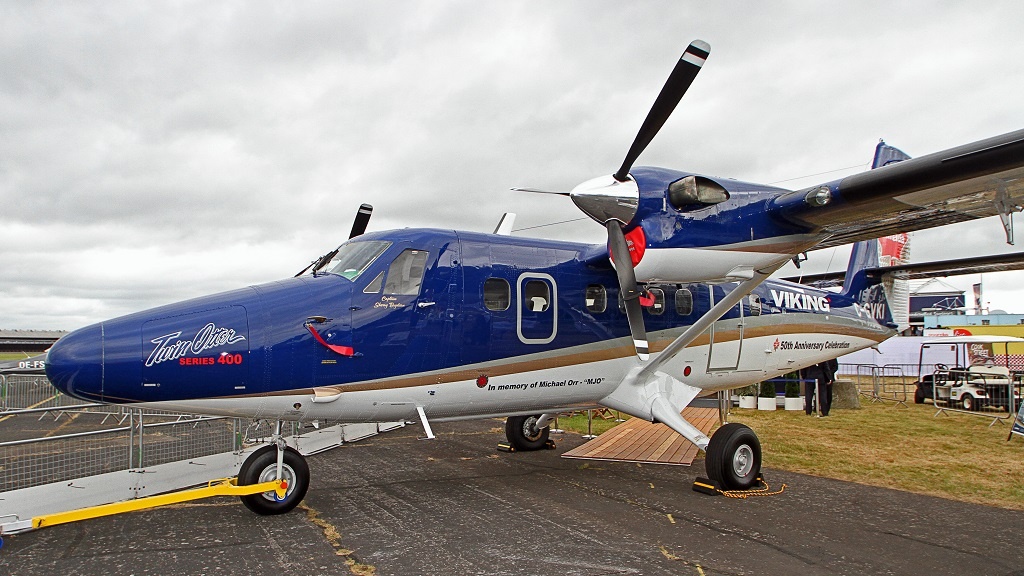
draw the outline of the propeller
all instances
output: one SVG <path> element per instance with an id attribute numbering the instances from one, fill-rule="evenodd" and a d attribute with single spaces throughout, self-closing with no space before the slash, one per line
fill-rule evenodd
<path id="1" fill-rule="evenodd" d="M 637 355 L 641 360 L 646 361 L 649 355 L 649 349 L 640 301 L 641 294 L 638 288 L 632 261 L 622 227 L 615 220 L 610 220 L 606 225 L 608 233 L 610 250 L 620 287 L 620 294 L 623 300 L 634 345 Z"/>
<path id="2" fill-rule="evenodd" d="M 373 210 L 372 206 L 364 203 L 359 208 L 352 227 L 349 238 L 350 240 L 364 233 L 366 229 Z M 339 251 L 337 248 L 316 259 L 301 271 L 297 273 L 294 277 L 298 277 L 311 270 L 314 274 L 330 262 Z"/>
<path id="3" fill-rule="evenodd" d="M 660 130 L 692 83 L 710 53 L 710 44 L 700 40 L 695 40 L 687 47 L 671 73 L 648 114 L 618 171 L 612 177 L 621 183 L 628 178 L 628 173 L 634 162 Z"/>
<path id="4" fill-rule="evenodd" d="M 359 208 L 350 233 L 349 240 L 363 234 L 366 229 L 372 213 L 373 209 L 371 205 L 364 203 Z"/>
<path id="5" fill-rule="evenodd" d="M 710 45 L 700 40 L 696 40 L 687 47 L 668 78 L 637 134 L 619 169 L 611 178 L 598 178 L 582 184 L 571 192 L 570 196 L 576 205 L 592 218 L 604 224 L 608 233 L 608 243 L 619 284 L 635 349 L 639 360 L 646 361 L 649 356 L 649 349 L 640 301 L 641 293 L 637 285 L 635 272 L 623 229 L 635 216 L 639 201 L 639 189 L 629 175 L 632 165 L 661 129 L 697 75 L 710 53 Z"/>
<path id="6" fill-rule="evenodd" d="M 642 124 L 620 167 L 614 174 L 593 179 L 578 185 L 569 193 L 526 188 L 514 189 L 527 192 L 568 195 L 581 211 L 607 228 L 609 249 L 615 267 L 637 356 L 642 360 L 647 360 L 649 352 L 635 272 L 623 229 L 628 226 L 636 215 L 639 204 L 639 188 L 629 174 L 633 164 L 661 129 L 694 80 L 710 53 L 710 44 L 696 39 L 686 49 L 674 67 Z"/>

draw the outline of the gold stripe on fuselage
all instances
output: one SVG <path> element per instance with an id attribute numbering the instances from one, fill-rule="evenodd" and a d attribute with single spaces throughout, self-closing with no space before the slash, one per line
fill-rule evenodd
<path id="1" fill-rule="evenodd" d="M 391 379 L 322 386 L 317 387 L 322 395 L 328 391 L 347 392 L 409 388 L 475 380 L 478 376 L 496 377 L 527 372 L 531 372 L 626 358 L 636 355 L 628 337 L 615 340 L 539 353 L 537 357 L 522 360 L 506 359 L 454 368 L 448 370 L 395 377 Z M 781 322 L 785 315 L 791 318 L 795 313 L 784 315 L 777 314 L 745 318 L 747 322 L 763 321 L 756 325 L 746 324 L 743 329 L 743 339 L 796 334 L 836 334 L 837 323 L 842 323 L 842 335 L 882 342 L 892 335 L 892 331 L 875 324 L 833 316 L 829 321 Z M 686 326 L 650 334 L 650 352 L 655 353 L 663 351 Z M 239 398 L 250 396 L 277 396 L 315 394 L 313 387 L 223 398 Z M 715 343 L 722 343 L 739 340 L 740 329 L 715 330 Z M 710 334 L 704 333 L 691 342 L 687 348 L 707 346 L 711 343 Z M 822 316 L 818 314 L 802 314 L 806 316 Z"/>

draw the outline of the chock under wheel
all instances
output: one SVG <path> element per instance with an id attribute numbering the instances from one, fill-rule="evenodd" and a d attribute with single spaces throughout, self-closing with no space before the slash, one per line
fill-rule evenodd
<path id="1" fill-rule="evenodd" d="M 724 490 L 717 481 L 705 478 L 699 477 L 695 480 L 692 487 L 693 491 L 714 496 L 721 495 L 732 498 L 745 499 L 751 496 L 769 496 L 781 494 L 788 485 L 782 484 L 779 490 L 772 492 L 768 484 L 764 478 L 763 474 L 759 474 L 756 478 L 758 487 L 744 490 Z"/>

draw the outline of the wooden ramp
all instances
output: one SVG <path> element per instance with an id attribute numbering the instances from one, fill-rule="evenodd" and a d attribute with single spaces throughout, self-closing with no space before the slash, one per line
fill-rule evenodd
<path id="1" fill-rule="evenodd" d="M 640 419 L 632 418 L 600 435 L 596 438 L 561 455 L 565 458 L 587 459 L 680 465 L 691 465 L 699 451 L 698 447 L 663 424 L 654 424 Z M 718 408 L 686 407 L 681 414 L 685 419 L 707 435 L 718 419 Z"/>

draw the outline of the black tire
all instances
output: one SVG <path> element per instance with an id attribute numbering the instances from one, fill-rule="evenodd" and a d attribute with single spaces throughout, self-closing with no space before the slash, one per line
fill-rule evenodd
<path id="1" fill-rule="evenodd" d="M 240 497 L 244 505 L 251 511 L 261 515 L 273 515 L 286 513 L 292 510 L 302 501 L 309 487 L 310 475 L 308 466 L 303 456 L 291 447 L 287 447 L 284 452 L 283 465 L 283 475 L 289 482 L 284 498 L 279 501 L 275 492 L 267 492 Z M 277 446 L 269 445 L 261 448 L 252 453 L 241 466 L 238 476 L 238 485 L 249 485 L 276 479 L 277 457 Z"/>
<path id="2" fill-rule="evenodd" d="M 736 423 L 730 423 L 721 427 L 712 437 L 706 451 L 706 472 L 709 478 L 716 481 L 724 490 L 745 490 L 754 487 L 760 474 L 761 460 L 761 447 L 756 434 L 747 426 Z"/>
<path id="3" fill-rule="evenodd" d="M 915 404 L 923 404 L 925 401 L 925 392 L 921 387 L 917 387 L 915 391 L 914 400 Z"/>
<path id="4" fill-rule="evenodd" d="M 519 451 L 532 451 L 544 448 L 548 440 L 549 434 L 549 426 L 532 432 L 540 415 L 531 415 L 529 416 L 514 416 L 506 418 L 506 437 L 510 445 Z"/>
<path id="5" fill-rule="evenodd" d="M 963 409 L 969 411 L 973 411 L 978 409 L 978 405 L 976 399 L 971 394 L 967 393 L 960 397 L 960 402 Z"/>

